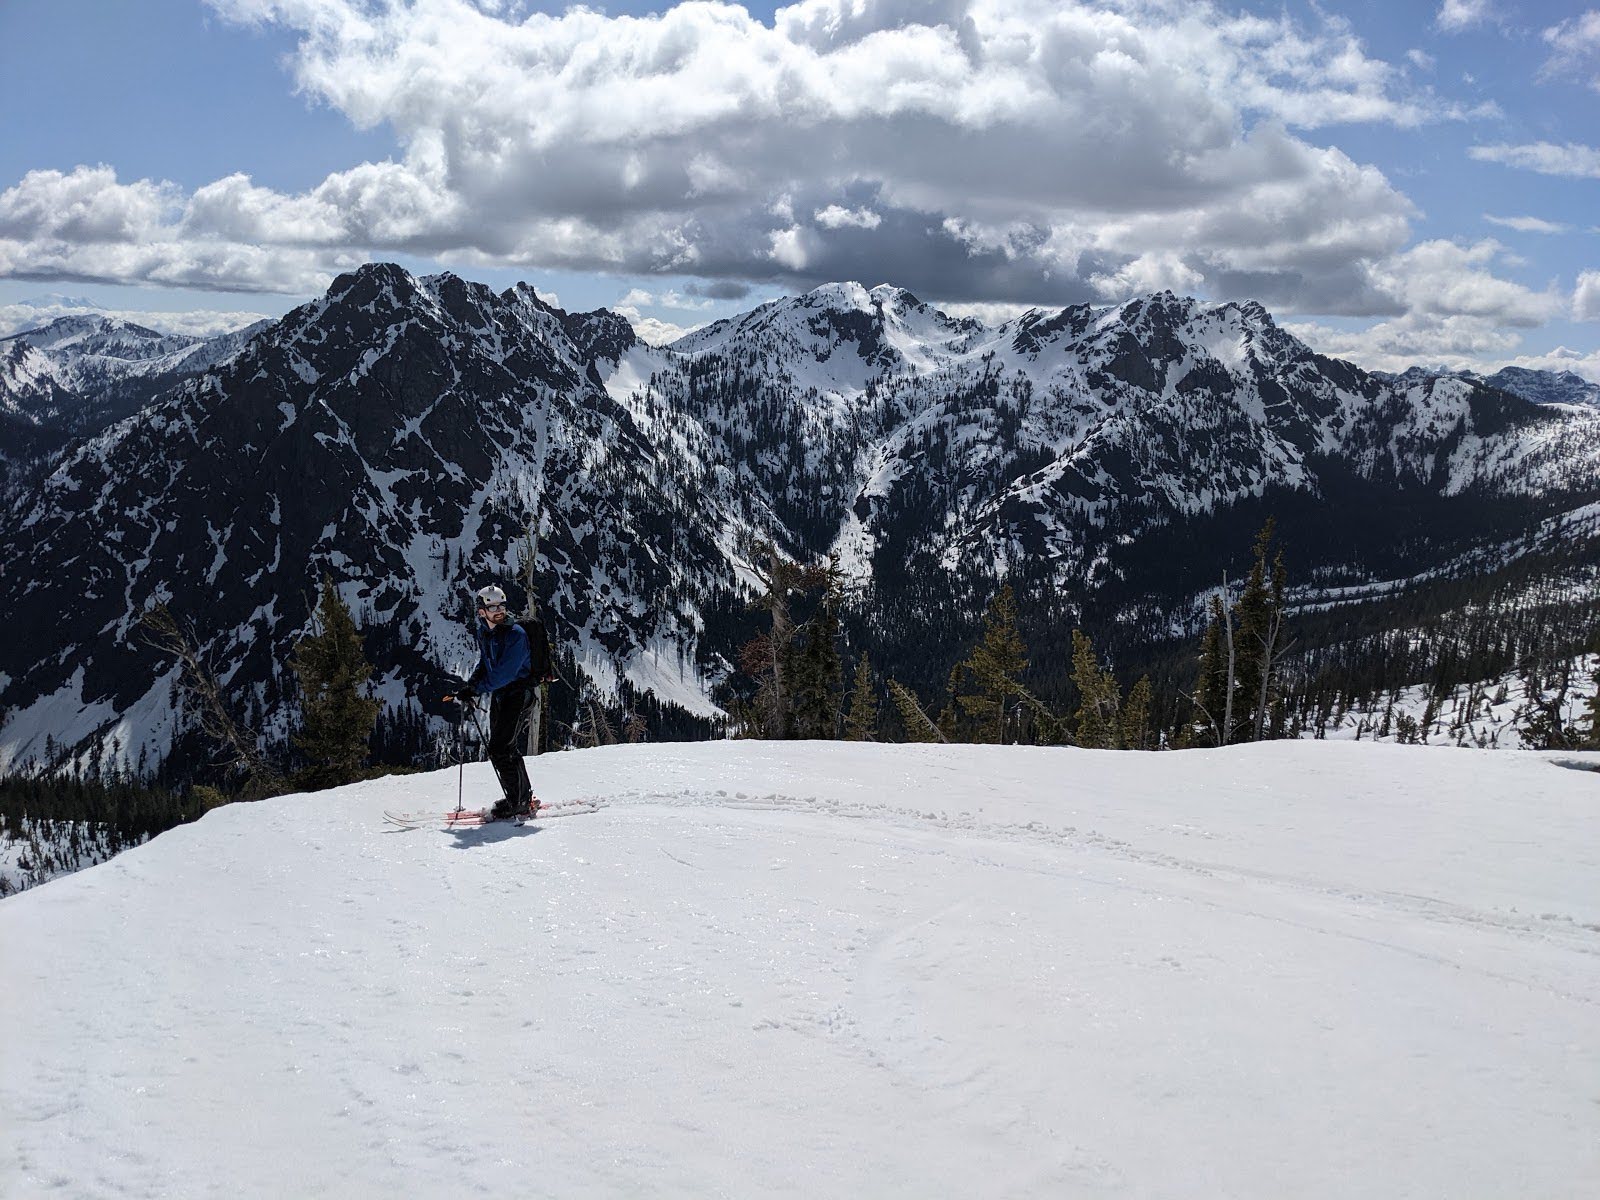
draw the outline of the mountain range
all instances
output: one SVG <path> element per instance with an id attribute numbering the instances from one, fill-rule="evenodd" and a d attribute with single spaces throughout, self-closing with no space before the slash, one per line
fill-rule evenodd
<path id="1" fill-rule="evenodd" d="M 850 585 L 847 636 L 885 672 L 922 687 L 939 685 L 999 581 L 1015 585 L 1036 663 L 1058 656 L 1076 623 L 1128 663 L 1142 645 L 1191 635 L 1205 602 L 1267 516 L 1275 516 L 1304 607 L 1436 578 L 1488 578 L 1526 565 L 1594 563 L 1600 535 L 1600 408 L 1571 380 L 1542 373 L 1376 375 L 1312 352 L 1255 303 L 1211 304 L 1162 292 L 1113 306 L 1033 311 L 996 325 L 950 317 L 901 288 L 839 283 L 769 303 L 660 347 L 644 344 L 615 312 L 564 313 L 523 284 L 505 291 L 377 263 L 338 278 L 325 295 L 275 321 L 220 339 L 190 339 L 76 316 L 0 341 L 0 449 L 8 475 L 0 604 L 13 634 L 0 649 L 0 770 L 119 763 L 147 771 L 170 754 L 195 755 L 173 668 L 140 638 L 137 614 L 160 599 L 188 626 L 253 729 L 280 740 L 295 719 L 287 651 L 307 628 L 318 577 L 329 574 L 363 627 L 385 713 L 427 741 L 444 731 L 431 700 L 441 675 L 470 665 L 467 596 L 484 580 L 530 578 L 575 682 L 606 698 L 645 696 L 689 723 L 718 715 L 742 641 L 754 631 L 762 538 L 808 561 L 836 554 Z"/>

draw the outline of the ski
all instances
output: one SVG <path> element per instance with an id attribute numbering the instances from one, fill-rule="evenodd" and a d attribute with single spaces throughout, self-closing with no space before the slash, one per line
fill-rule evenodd
<path id="1" fill-rule="evenodd" d="M 460 829 L 481 827 L 504 822 L 488 817 L 488 809 L 463 809 L 458 812 L 454 810 L 407 813 L 385 811 L 382 816 L 387 823 L 403 829 L 426 828 Z M 558 817 L 598 812 L 600 804 L 587 800 L 569 800 L 541 804 L 536 814 L 526 818 L 512 819 L 512 823 L 523 824 Z"/>

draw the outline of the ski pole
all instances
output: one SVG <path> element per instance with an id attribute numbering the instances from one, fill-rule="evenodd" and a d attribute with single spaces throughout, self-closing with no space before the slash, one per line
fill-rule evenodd
<path id="1" fill-rule="evenodd" d="M 458 736 L 457 740 L 458 774 L 458 804 L 456 812 L 458 814 L 464 810 L 464 772 L 465 750 L 464 725 L 458 721 L 457 726 Z"/>
<path id="2" fill-rule="evenodd" d="M 458 805 L 455 813 L 463 812 L 464 806 L 465 724 L 458 720 L 457 725 L 458 791 Z M 477 718 L 476 708 L 465 695 L 448 694 L 442 698 L 447 702 L 457 703 L 472 712 L 474 724 L 478 728 L 481 747 L 483 740 L 482 728 Z"/>

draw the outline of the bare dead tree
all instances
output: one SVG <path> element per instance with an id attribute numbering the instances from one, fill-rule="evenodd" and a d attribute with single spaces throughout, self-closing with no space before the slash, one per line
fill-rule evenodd
<path id="1" fill-rule="evenodd" d="M 220 685 L 201 654 L 192 626 L 180 622 L 164 602 L 158 602 L 142 612 L 139 618 L 147 642 L 159 651 L 177 660 L 181 666 L 179 689 L 193 702 L 202 733 L 225 751 L 221 764 L 227 772 L 242 776 L 240 793 L 251 797 L 268 794 L 279 782 L 277 773 L 268 765 L 255 739 L 242 732 L 226 708 Z"/>
<path id="2" fill-rule="evenodd" d="M 1226 745 L 1230 741 L 1233 728 L 1234 697 L 1237 673 L 1237 658 L 1227 580 L 1224 572 L 1222 587 L 1222 597 L 1219 604 L 1223 622 L 1223 633 L 1226 649 L 1226 680 L 1223 723 L 1220 733 L 1219 745 Z"/>
<path id="3" fill-rule="evenodd" d="M 937 724 L 928 715 L 913 693 L 894 679 L 889 679 L 888 688 L 901 716 L 911 740 L 945 743 L 949 740 Z"/>
<path id="4" fill-rule="evenodd" d="M 586 701 L 592 730 L 596 745 L 614 745 L 617 741 L 617 736 L 606 714 L 604 707 L 592 697 Z"/>
<path id="5" fill-rule="evenodd" d="M 526 614 L 528 618 L 538 618 L 537 581 L 538 539 L 538 515 L 530 518 L 521 548 L 521 571 L 527 603 Z M 532 757 L 540 752 L 543 718 L 548 706 L 548 683 L 538 680 L 527 726 L 525 754 Z"/>

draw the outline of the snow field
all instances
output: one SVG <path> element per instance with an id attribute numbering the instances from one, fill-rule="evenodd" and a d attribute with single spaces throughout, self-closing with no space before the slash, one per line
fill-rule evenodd
<path id="1" fill-rule="evenodd" d="M 595 797 L 600 813 L 464 832 L 388 830 L 381 810 L 454 807 L 453 770 L 222 809 L 109 862 L 0 903 L 0 1027 L 12 1032 L 0 1057 L 0 1196 L 930 1196 L 1589 1197 L 1600 1174 L 1600 775 L 1557 766 L 1600 758 L 1341 743 L 1289 743 L 1156 755 L 1057 749 L 725 743 L 620 747 L 534 759 L 535 787 L 546 800 Z M 487 766 L 467 771 L 468 798 L 492 789 Z"/>

